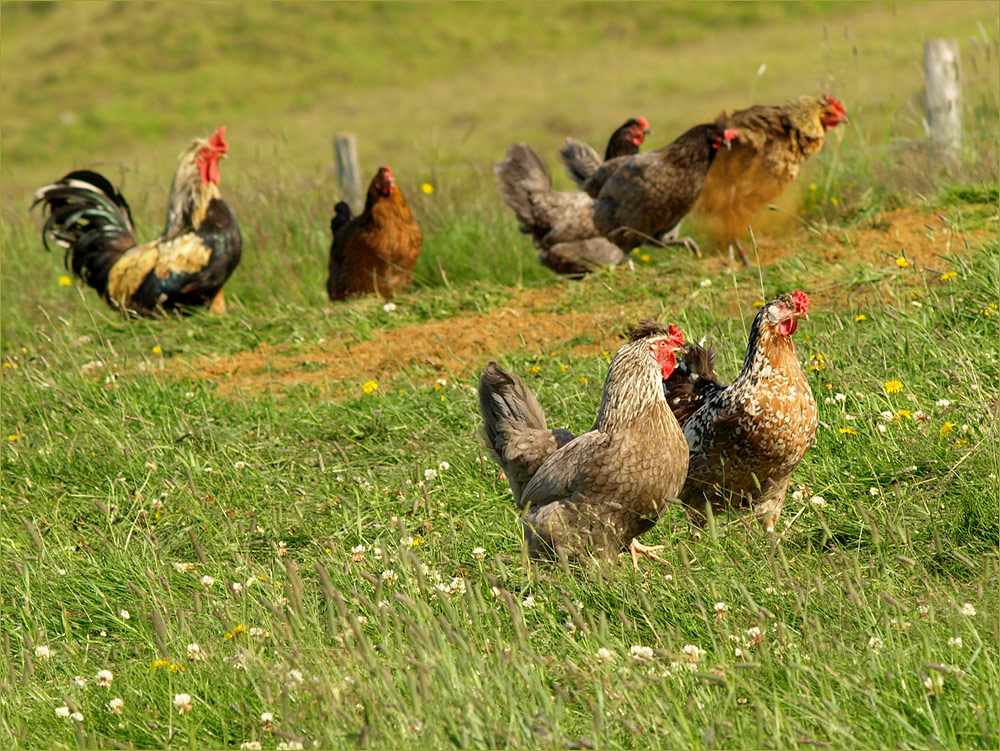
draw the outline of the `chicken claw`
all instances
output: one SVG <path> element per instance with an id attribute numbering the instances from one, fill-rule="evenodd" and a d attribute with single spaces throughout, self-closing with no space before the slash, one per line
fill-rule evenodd
<path id="1" fill-rule="evenodd" d="M 637 539 L 633 539 L 629 547 L 629 552 L 631 556 L 634 570 L 639 571 L 638 560 L 641 557 L 645 557 L 662 564 L 669 565 L 669 561 L 655 554 L 658 551 L 665 549 L 666 545 L 648 546 L 639 543 Z"/>

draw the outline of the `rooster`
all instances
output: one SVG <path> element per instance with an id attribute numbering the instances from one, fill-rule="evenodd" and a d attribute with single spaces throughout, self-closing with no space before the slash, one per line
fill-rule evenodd
<path id="1" fill-rule="evenodd" d="M 352 217 L 349 206 L 343 202 L 337 203 L 331 225 L 333 241 L 331 246 L 327 287 L 331 300 L 340 300 L 352 296 L 378 292 L 384 299 L 391 299 L 395 291 L 405 290 L 411 284 L 415 265 L 422 249 L 422 232 L 398 186 L 389 167 L 381 166 L 370 184 L 363 213 Z"/>
<path id="2" fill-rule="evenodd" d="M 693 345 L 663 385 L 668 404 L 682 427 L 690 448 L 688 477 L 680 495 L 690 519 L 703 522 L 707 503 L 715 514 L 730 506 L 747 507 L 773 532 L 792 473 L 814 441 L 817 428 L 817 407 L 798 360 L 792 338 L 800 320 L 808 318 L 809 298 L 799 290 L 778 297 L 762 307 L 753 322 L 742 372 L 728 388 L 720 384 L 714 370 L 716 348 Z"/>
<path id="3" fill-rule="evenodd" d="M 181 306 L 205 306 L 215 313 L 226 312 L 222 287 L 240 261 L 242 243 L 236 217 L 220 196 L 218 160 L 228 153 L 224 126 L 207 139 L 195 139 L 181 155 L 169 194 L 166 224 L 159 238 L 137 246 L 130 208 L 120 192 L 102 175 L 89 170 L 75 171 L 36 192 L 32 209 L 41 204 L 47 213 L 42 232 L 43 243 L 48 250 L 50 239 L 66 250 L 64 263 L 113 307 L 129 314 L 150 314 L 159 309 L 169 310 Z"/>
<path id="4" fill-rule="evenodd" d="M 626 252 L 647 241 L 684 245 L 697 254 L 699 250 L 691 238 L 674 239 L 670 233 L 693 206 L 700 192 L 710 166 L 721 146 L 728 148 L 740 133 L 713 123 L 705 123 L 691 128 L 667 146 L 640 154 L 612 159 L 601 164 L 595 150 L 569 138 L 559 154 L 567 171 L 595 201 L 593 221 L 597 231 Z"/>
<path id="5" fill-rule="evenodd" d="M 756 106 L 732 113 L 721 113 L 717 120 L 739 130 L 741 136 L 731 151 L 715 160 L 709 172 L 696 207 L 698 212 L 714 218 L 720 225 L 728 250 L 730 260 L 734 260 L 734 244 L 745 264 L 750 263 L 739 239 L 757 210 L 776 199 L 798 175 L 803 161 L 822 149 L 827 131 L 848 120 L 845 108 L 838 99 L 825 95 L 821 98 L 804 96 L 780 106 Z"/>
<path id="6" fill-rule="evenodd" d="M 587 194 L 558 192 L 553 189 L 551 177 L 544 164 L 526 143 L 510 145 L 505 159 L 495 165 L 501 196 L 517 215 L 522 233 L 531 235 L 540 252 L 538 261 L 558 273 L 578 277 L 605 265 L 617 265 L 625 259 L 625 254 L 616 246 L 600 236 L 593 224 L 593 201 Z M 641 117 L 628 120 L 613 133 L 607 145 L 606 158 L 636 154 L 649 128 L 648 120 Z"/>
<path id="7" fill-rule="evenodd" d="M 677 350 L 684 344 L 681 330 L 647 321 L 640 324 L 610 363 L 594 428 L 578 437 L 565 430 L 550 430 L 538 401 L 521 380 L 491 362 L 483 371 L 479 384 L 480 436 L 491 457 L 505 470 L 517 506 L 524 511 L 524 536 L 533 557 L 543 552 L 591 553 L 606 559 L 627 548 L 636 568 L 639 556 L 660 560 L 654 553 L 661 547 L 641 545 L 635 538 L 651 527 L 684 484 L 689 451 L 683 434 L 666 401 L 662 384 L 674 371 Z"/>

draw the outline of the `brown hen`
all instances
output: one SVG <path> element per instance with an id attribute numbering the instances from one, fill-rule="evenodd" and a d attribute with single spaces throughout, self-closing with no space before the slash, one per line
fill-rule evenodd
<path id="1" fill-rule="evenodd" d="M 728 388 L 720 384 L 714 371 L 715 348 L 693 345 L 663 385 L 669 406 L 680 423 L 690 448 L 688 476 L 680 495 L 690 519 L 703 522 L 708 503 L 714 515 L 729 507 L 748 508 L 772 531 L 780 513 L 792 473 L 814 441 L 817 427 L 816 403 L 797 358 L 792 338 L 800 320 L 807 317 L 809 301 L 804 292 L 798 291 L 778 297 L 762 307 L 753 322 L 742 372 Z"/>
<path id="2" fill-rule="evenodd" d="M 821 98 L 804 96 L 780 106 L 757 106 L 731 113 L 723 112 L 716 120 L 740 131 L 740 137 L 728 153 L 720 154 L 711 166 L 695 209 L 718 222 L 731 259 L 735 245 L 745 263 L 750 263 L 738 238 L 746 231 L 755 212 L 778 197 L 798 175 L 803 161 L 822 149 L 827 131 L 848 120 L 844 106 L 835 98 L 825 95 Z"/>
<path id="3" fill-rule="evenodd" d="M 666 401 L 662 384 L 676 366 L 675 351 L 684 343 L 681 330 L 644 321 L 612 360 L 604 385 L 602 400 L 593 429 L 577 437 L 565 430 L 549 430 L 539 403 L 520 379 L 491 362 L 484 370 L 479 385 L 480 410 L 483 420 L 479 435 L 492 458 L 502 467 L 509 480 L 516 504 L 524 511 L 524 535 L 532 556 L 547 552 L 594 555 L 607 559 L 628 548 L 635 564 L 641 554 L 655 559 L 654 551 L 660 548 L 641 545 L 635 538 L 651 527 L 684 484 L 688 451 L 684 436 Z"/>
<path id="4" fill-rule="evenodd" d="M 349 206 L 342 202 L 337 204 L 331 226 L 334 237 L 330 252 L 328 293 L 332 301 L 375 292 L 390 300 L 394 293 L 408 288 L 412 280 L 414 268 L 422 248 L 422 233 L 396 183 L 389 167 L 381 166 L 373 179 L 368 190 L 364 212 L 352 218 Z"/>

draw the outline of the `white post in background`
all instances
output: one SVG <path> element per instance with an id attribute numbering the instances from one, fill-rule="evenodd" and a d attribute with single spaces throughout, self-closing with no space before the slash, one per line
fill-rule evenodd
<path id="1" fill-rule="evenodd" d="M 357 146 L 357 137 L 352 133 L 337 133 L 334 138 L 334 147 L 338 184 L 341 194 L 341 199 L 347 202 L 356 216 L 363 208 L 363 204 L 361 188 L 361 178 Z"/>
<path id="2" fill-rule="evenodd" d="M 954 166 L 957 162 L 961 147 L 962 132 L 961 113 L 961 89 L 959 59 L 959 45 L 956 39 L 939 38 L 926 41 L 924 53 L 924 72 L 925 76 L 927 119 L 935 152 L 946 166 Z"/>

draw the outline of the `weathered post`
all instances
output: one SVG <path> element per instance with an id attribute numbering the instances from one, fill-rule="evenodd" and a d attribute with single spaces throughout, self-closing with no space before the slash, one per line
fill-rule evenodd
<path id="1" fill-rule="evenodd" d="M 337 133 L 334 138 L 334 147 L 338 184 L 342 199 L 349 204 L 354 214 L 359 213 L 363 208 L 361 188 L 361 178 L 357 146 L 357 137 L 352 133 Z"/>
<path id="2" fill-rule="evenodd" d="M 962 131 L 961 114 L 961 88 L 958 43 L 956 39 L 938 38 L 925 42 L 924 61 L 927 119 L 935 152 L 946 166 L 954 166 L 957 162 L 961 146 Z"/>

